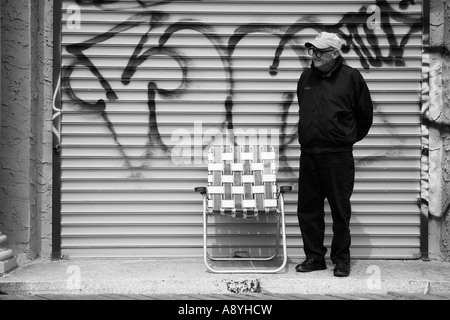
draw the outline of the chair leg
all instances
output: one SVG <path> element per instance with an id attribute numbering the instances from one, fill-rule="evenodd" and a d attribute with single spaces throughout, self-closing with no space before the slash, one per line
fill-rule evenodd
<path id="1" fill-rule="evenodd" d="M 203 250 L 204 262 L 208 270 L 214 273 L 276 273 L 284 269 L 287 263 L 287 256 L 286 233 L 285 222 L 284 201 L 282 193 L 280 196 L 280 209 L 281 213 L 277 220 L 277 231 L 276 250 L 276 254 L 272 257 L 271 255 L 270 259 L 264 258 L 213 258 L 208 254 L 207 247 L 207 229 L 208 217 L 206 207 L 206 194 L 204 198 L 203 223 Z M 280 225 L 281 227 L 281 232 L 283 252 L 283 259 L 282 264 L 278 268 L 272 269 L 216 269 L 211 266 L 208 261 L 223 260 L 240 261 L 251 260 L 269 260 L 275 258 L 278 254 L 278 250 L 280 239 Z"/>
<path id="2" fill-rule="evenodd" d="M 277 231 L 276 236 L 275 251 L 271 256 L 265 257 L 239 257 L 235 258 L 223 257 L 214 257 L 207 253 L 209 259 L 213 261 L 268 261 L 272 260 L 277 257 L 279 252 L 280 238 L 280 223 L 281 217 L 279 216 L 281 215 L 277 216 Z"/>
<path id="3" fill-rule="evenodd" d="M 211 267 L 209 263 L 208 262 L 208 257 L 209 255 L 207 251 L 207 225 L 208 221 L 207 206 L 207 200 L 206 193 L 203 198 L 203 254 L 204 262 L 208 270 L 214 273 L 218 273 L 219 271 Z"/>

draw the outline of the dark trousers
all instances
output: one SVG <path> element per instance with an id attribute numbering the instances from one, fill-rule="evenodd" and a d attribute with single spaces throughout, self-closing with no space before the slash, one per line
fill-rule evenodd
<path id="1" fill-rule="evenodd" d="M 325 225 L 324 200 L 327 199 L 330 206 L 333 223 L 333 235 L 330 256 L 333 263 L 342 262 L 350 262 L 350 251 L 351 239 L 349 226 L 351 214 L 351 207 L 350 198 L 353 192 L 355 171 L 354 159 L 352 151 L 345 152 L 335 152 L 317 154 L 301 152 L 300 163 L 298 205 L 297 213 L 304 246 L 304 251 L 307 258 L 324 259 L 327 250 L 324 244 Z"/>

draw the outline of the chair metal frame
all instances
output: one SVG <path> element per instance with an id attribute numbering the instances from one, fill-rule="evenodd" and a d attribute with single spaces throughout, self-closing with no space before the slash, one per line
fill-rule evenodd
<path id="1" fill-rule="evenodd" d="M 208 270 L 214 273 L 278 273 L 286 267 L 287 259 L 284 194 L 293 188 L 285 185 L 277 189 L 276 180 L 276 166 L 275 159 L 276 155 L 273 147 L 255 146 L 237 147 L 231 146 L 215 146 L 210 148 L 208 155 L 208 187 L 196 187 L 194 190 L 203 196 L 203 254 L 204 262 Z M 208 251 L 208 217 L 219 214 L 242 219 L 256 218 L 261 214 L 270 214 L 275 215 L 277 219 L 275 251 L 271 256 L 243 257 L 213 257 Z M 240 268 L 236 269 L 230 268 L 219 269 L 212 267 L 210 261 L 270 261 L 279 256 L 280 236 L 282 240 L 283 258 L 280 266 L 273 268 Z M 234 181 L 230 178 L 236 174 L 240 174 L 238 186 L 233 185 Z M 224 189 L 229 190 L 225 197 L 233 196 L 234 200 L 224 200 Z M 249 176 L 257 176 L 257 180 L 252 180 Z M 250 195 L 254 199 L 247 199 Z M 236 196 L 241 198 L 236 201 Z M 229 186 L 224 187 L 225 183 Z M 244 174 L 245 178 L 241 179 Z"/>

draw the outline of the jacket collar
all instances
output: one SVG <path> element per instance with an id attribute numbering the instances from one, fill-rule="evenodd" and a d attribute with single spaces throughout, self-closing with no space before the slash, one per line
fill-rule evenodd
<path id="1" fill-rule="evenodd" d="M 322 78 L 328 78 L 335 74 L 341 67 L 343 63 L 343 59 L 342 56 L 339 56 L 336 60 L 336 62 L 334 66 L 327 72 L 323 72 L 318 69 L 315 67 L 314 66 L 313 62 L 311 62 L 311 69 L 318 75 Z"/>

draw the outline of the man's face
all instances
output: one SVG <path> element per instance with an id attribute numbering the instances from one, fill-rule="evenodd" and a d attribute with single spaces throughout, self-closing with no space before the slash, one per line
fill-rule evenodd
<path id="1" fill-rule="evenodd" d="M 322 49 L 322 50 L 315 47 L 312 47 L 313 51 L 312 57 L 313 63 L 316 68 L 318 68 L 330 65 L 334 63 L 334 60 L 337 55 L 336 54 L 336 50 L 332 48 Z"/>

